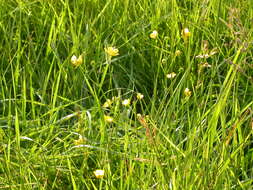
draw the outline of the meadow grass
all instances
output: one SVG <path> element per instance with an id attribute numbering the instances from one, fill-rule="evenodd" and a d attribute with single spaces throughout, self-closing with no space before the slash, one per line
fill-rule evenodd
<path id="1" fill-rule="evenodd" d="M 252 141 L 253 119 L 253 93 L 252 36 L 253 2 L 244 0 L 84 0 L 0 0 L 0 169 L 0 189 L 145 189 L 194 189 L 252 189 L 253 181 L 253 146 Z M 95 170 L 102 170 L 105 174 L 95 174 Z"/>

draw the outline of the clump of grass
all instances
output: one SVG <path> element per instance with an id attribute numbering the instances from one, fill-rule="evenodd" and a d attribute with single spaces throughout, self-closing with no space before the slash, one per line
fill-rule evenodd
<path id="1" fill-rule="evenodd" d="M 252 52 L 251 3 L 246 1 L 186 1 L 136 0 L 120 2 L 115 0 L 103 1 L 18 1 L 10 0 L 0 5 L 0 125 L 0 188 L 11 189 L 171 189 L 250 189 L 252 185 L 252 106 Z"/>

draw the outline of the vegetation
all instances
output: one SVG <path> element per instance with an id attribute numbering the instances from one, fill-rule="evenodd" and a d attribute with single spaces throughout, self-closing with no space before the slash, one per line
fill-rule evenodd
<path id="1" fill-rule="evenodd" d="M 225 189 L 251 189 L 253 182 L 253 146 L 252 142 L 253 126 L 253 98 L 252 31 L 253 5 L 251 1 L 240 0 L 117 0 L 0 0 L 0 169 L 0 188 L 5 189 L 154 189 Z"/>

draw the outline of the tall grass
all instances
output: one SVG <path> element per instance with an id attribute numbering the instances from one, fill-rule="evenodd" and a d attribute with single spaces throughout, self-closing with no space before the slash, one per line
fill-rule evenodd
<path id="1" fill-rule="evenodd" d="M 251 189 L 253 182 L 252 115 L 253 103 L 252 28 L 253 4 L 249 1 L 223 0 L 184 1 L 176 0 L 127 0 L 123 1 L 111 0 L 46 0 L 42 1 L 14 0 L 5 1 L 0 2 L 0 161 L 0 188 L 5 189 L 185 189 Z M 78 66 L 71 65 L 72 55 L 83 56 L 82 64 Z M 104 49 L 109 47 L 115 47 L 120 51 L 118 56 L 109 56 Z M 94 171 L 99 169 L 105 172 L 103 177 L 94 175 Z M 182 30 L 189 28 L 190 36 L 184 37 Z M 155 29 L 159 35 L 154 39 L 149 36 Z M 172 71 L 176 74 L 174 78 L 167 77 Z M 123 100 L 130 100 L 130 104 L 122 105 Z"/>

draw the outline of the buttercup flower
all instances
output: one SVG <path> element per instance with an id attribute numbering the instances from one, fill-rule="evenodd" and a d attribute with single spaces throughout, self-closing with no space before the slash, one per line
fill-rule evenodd
<path id="1" fill-rule="evenodd" d="M 75 66 L 77 67 L 78 66 L 82 64 L 83 62 L 83 56 L 81 55 L 77 58 L 74 54 L 71 58 L 71 63 Z"/>
<path id="2" fill-rule="evenodd" d="M 122 105 L 125 106 L 129 106 L 130 104 L 130 99 L 126 99 L 122 101 Z"/>
<path id="3" fill-rule="evenodd" d="M 166 77 L 170 79 L 174 78 L 175 76 L 176 78 L 176 74 L 177 73 L 173 72 L 166 75 Z"/>
<path id="4" fill-rule="evenodd" d="M 176 50 L 175 52 L 175 56 L 179 56 L 183 53 L 179 50 Z"/>
<path id="5" fill-rule="evenodd" d="M 182 31 L 182 36 L 185 40 L 189 38 L 191 35 L 191 33 L 188 28 L 184 28 Z"/>
<path id="6" fill-rule="evenodd" d="M 141 100 L 142 99 L 144 98 L 144 95 L 140 93 L 137 93 L 137 99 Z"/>
<path id="7" fill-rule="evenodd" d="M 158 37 L 158 32 L 155 30 L 150 34 L 150 38 L 155 39 Z"/>
<path id="8" fill-rule="evenodd" d="M 104 116 L 104 120 L 109 123 L 112 123 L 114 120 L 111 116 L 105 115 Z"/>
<path id="9" fill-rule="evenodd" d="M 104 49 L 106 50 L 105 51 L 108 55 L 113 57 L 114 56 L 118 56 L 119 54 L 119 50 L 117 48 L 113 47 L 108 47 Z"/>
<path id="10" fill-rule="evenodd" d="M 74 141 L 75 146 L 76 145 L 80 145 L 85 143 L 86 141 L 86 139 L 81 136 L 79 136 L 79 139 Z"/>
<path id="11" fill-rule="evenodd" d="M 116 101 L 119 100 L 119 97 L 113 96 L 112 99 L 112 101 Z"/>
<path id="12" fill-rule="evenodd" d="M 186 97 L 190 97 L 192 93 L 189 89 L 190 88 L 186 88 L 184 91 L 184 93 Z"/>
<path id="13" fill-rule="evenodd" d="M 107 99 L 105 103 L 103 104 L 103 108 L 107 108 L 110 107 L 113 102 L 111 101 L 113 100 Z"/>
<path id="14" fill-rule="evenodd" d="M 104 170 L 98 169 L 100 170 L 96 170 L 93 172 L 96 178 L 100 179 L 104 177 L 104 172 L 105 174 Z"/>

